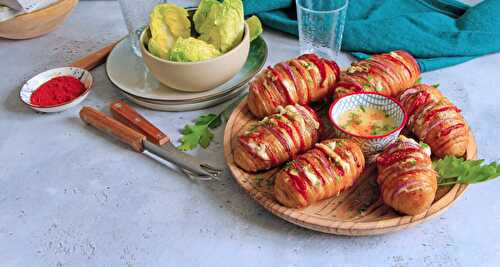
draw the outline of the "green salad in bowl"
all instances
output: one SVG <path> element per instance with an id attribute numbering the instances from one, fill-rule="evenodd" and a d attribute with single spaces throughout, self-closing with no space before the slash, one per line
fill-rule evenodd
<path id="1" fill-rule="evenodd" d="M 156 6 L 150 15 L 150 37 L 147 43 L 147 49 L 152 55 L 165 60 L 179 62 L 194 62 L 206 60 L 223 55 L 237 46 L 242 42 L 245 31 L 245 23 L 243 5 L 242 0 L 225 0 L 222 2 L 215 0 L 202 0 L 200 4 L 192 16 L 187 10 L 174 4 L 161 4 Z M 262 32 L 262 27 L 260 21 L 255 15 L 245 20 L 249 27 L 250 40 L 256 39 Z"/>

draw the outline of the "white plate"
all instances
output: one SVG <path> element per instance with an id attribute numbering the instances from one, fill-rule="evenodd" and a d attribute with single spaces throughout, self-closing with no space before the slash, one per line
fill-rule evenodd
<path id="1" fill-rule="evenodd" d="M 267 56 L 267 46 L 263 38 L 259 37 L 251 43 L 251 50 L 248 61 L 243 68 L 234 78 L 222 85 L 209 91 L 192 93 L 178 91 L 167 87 L 158 82 L 147 69 L 143 62 L 143 59 L 134 55 L 131 51 L 130 45 L 127 39 L 122 39 L 114 48 L 107 59 L 106 69 L 109 79 L 114 84 L 125 93 L 131 96 L 142 98 L 142 100 L 152 100 L 161 101 L 165 104 L 189 104 L 196 102 L 207 101 L 217 99 L 243 86 L 257 73 L 261 70 L 265 63 Z M 253 58 L 251 56 L 253 50 Z"/>
<path id="2" fill-rule="evenodd" d="M 232 91 L 228 94 L 222 96 L 216 99 L 201 102 L 197 102 L 180 104 L 165 104 L 160 101 L 155 101 L 147 100 L 135 97 L 122 91 L 122 94 L 128 98 L 128 99 L 136 104 L 150 109 L 164 111 L 185 111 L 196 110 L 210 107 L 230 100 L 247 92 L 248 86 L 243 86 L 237 90 Z"/>

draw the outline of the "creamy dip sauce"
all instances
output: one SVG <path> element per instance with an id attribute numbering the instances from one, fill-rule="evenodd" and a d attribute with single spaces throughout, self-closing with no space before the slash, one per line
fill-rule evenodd
<path id="1" fill-rule="evenodd" d="M 350 133 L 361 136 L 380 136 L 388 133 L 393 130 L 397 128 L 396 122 L 385 111 L 370 107 L 359 106 L 351 110 L 347 111 L 340 115 L 339 119 L 338 124 L 341 128 Z"/>

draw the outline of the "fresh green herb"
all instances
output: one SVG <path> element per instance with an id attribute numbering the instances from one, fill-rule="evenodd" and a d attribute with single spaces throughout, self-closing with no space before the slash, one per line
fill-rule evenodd
<path id="1" fill-rule="evenodd" d="M 422 80 L 422 77 L 419 77 L 416 82 L 415 84 L 421 84 Z"/>
<path id="2" fill-rule="evenodd" d="M 414 159 L 410 159 L 412 160 L 409 160 L 410 165 L 415 166 L 417 163 L 418 162 Z"/>
<path id="3" fill-rule="evenodd" d="M 375 87 L 376 91 L 379 92 L 384 90 L 384 88 L 379 81 Z"/>
<path id="4" fill-rule="evenodd" d="M 371 135 L 376 135 L 383 134 L 387 132 L 391 131 L 396 128 L 392 126 L 387 124 L 385 124 L 381 126 L 379 125 L 373 125 L 371 129 Z"/>
<path id="5" fill-rule="evenodd" d="M 294 163 L 294 160 L 290 161 L 284 164 L 283 168 L 285 171 L 290 169 L 291 168 L 293 163 Z"/>
<path id="6" fill-rule="evenodd" d="M 335 179 L 336 177 L 336 182 L 339 183 L 341 182 L 341 176 L 340 175 L 336 175 Z"/>
<path id="7" fill-rule="evenodd" d="M 195 149 L 199 145 L 204 148 L 207 148 L 213 139 L 215 135 L 210 131 L 220 126 L 224 120 L 228 120 L 229 116 L 232 111 L 240 101 L 247 94 L 245 94 L 227 106 L 223 111 L 218 114 L 214 114 L 212 113 L 199 116 L 196 120 L 194 124 L 189 124 L 185 125 L 181 132 L 182 135 L 180 139 L 181 144 L 177 149 L 184 151 Z"/>
<path id="8" fill-rule="evenodd" d="M 360 115 L 354 112 L 350 112 L 352 113 L 349 113 L 349 121 L 348 119 L 347 124 L 349 124 L 360 125 L 361 123 Z"/>
<path id="9" fill-rule="evenodd" d="M 484 182 L 496 178 L 500 175 L 500 164 L 493 162 L 489 164 L 483 164 L 485 160 L 465 160 L 461 158 L 457 158 L 452 156 L 446 156 L 445 158 L 434 162 L 433 165 L 434 169 L 438 172 L 439 177 L 438 184 L 441 185 L 464 184 L 470 184 Z"/>
<path id="10" fill-rule="evenodd" d="M 424 149 L 428 149 L 429 147 L 429 145 L 421 141 L 419 143 L 420 147 L 422 147 Z"/>
<path id="11" fill-rule="evenodd" d="M 371 84 L 365 83 L 367 84 L 364 84 L 362 85 L 363 89 L 368 90 L 371 88 Z"/>
<path id="12" fill-rule="evenodd" d="M 378 135 L 382 132 L 382 128 L 378 126 L 373 126 L 371 130 L 371 135 L 377 136 Z"/>
<path id="13" fill-rule="evenodd" d="M 181 139 L 181 144 L 177 149 L 185 151 L 195 149 L 199 145 L 204 148 L 208 147 L 214 136 L 210 129 L 214 129 L 222 124 L 222 114 L 217 115 L 215 114 L 207 114 L 201 116 L 197 118 L 194 125 L 190 124 L 186 125 L 181 131 L 182 136 Z"/>
<path id="14" fill-rule="evenodd" d="M 440 84 L 439 83 L 437 84 L 433 84 L 432 87 L 439 88 Z"/>
<path id="15" fill-rule="evenodd" d="M 366 110 L 364 106 L 360 106 L 359 108 L 360 108 L 362 112 L 366 112 Z"/>

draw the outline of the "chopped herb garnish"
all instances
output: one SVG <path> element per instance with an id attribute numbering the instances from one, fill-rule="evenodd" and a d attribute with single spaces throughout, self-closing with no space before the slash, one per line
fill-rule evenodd
<path id="1" fill-rule="evenodd" d="M 293 159 L 292 161 L 290 161 L 284 164 L 283 169 L 285 170 L 289 170 L 291 168 L 294 161 Z"/>
<path id="2" fill-rule="evenodd" d="M 439 88 L 440 84 L 439 83 L 437 84 L 433 84 L 432 87 Z"/>
<path id="3" fill-rule="evenodd" d="M 360 106 L 359 108 L 360 108 L 362 112 L 366 112 L 366 110 L 364 106 Z"/>
<path id="4" fill-rule="evenodd" d="M 422 147 L 424 149 L 428 149 L 429 147 L 429 145 L 421 141 L 419 143 L 420 147 Z"/>

